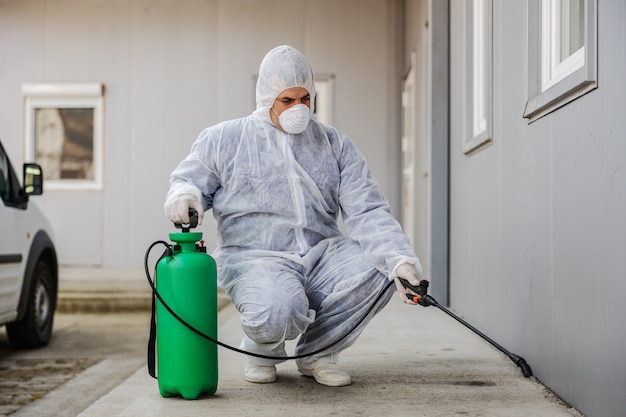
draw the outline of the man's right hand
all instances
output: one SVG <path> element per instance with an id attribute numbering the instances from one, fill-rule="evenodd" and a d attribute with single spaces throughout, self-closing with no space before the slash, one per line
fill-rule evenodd
<path id="1" fill-rule="evenodd" d="M 407 295 L 418 295 L 409 289 L 403 286 L 400 281 L 400 278 L 407 280 L 411 284 L 417 287 L 420 285 L 420 276 L 414 266 L 408 263 L 406 263 L 401 265 L 397 268 L 396 273 L 398 276 L 394 278 L 394 281 L 398 292 L 403 303 L 414 305 L 418 303 L 408 298 Z"/>

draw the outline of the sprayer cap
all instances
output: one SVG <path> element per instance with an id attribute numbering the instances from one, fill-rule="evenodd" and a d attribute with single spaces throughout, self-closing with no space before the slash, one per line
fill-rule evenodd
<path id="1" fill-rule="evenodd" d="M 187 243 L 200 241 L 202 238 L 202 232 L 173 232 L 169 234 L 170 240 L 177 243 Z"/>

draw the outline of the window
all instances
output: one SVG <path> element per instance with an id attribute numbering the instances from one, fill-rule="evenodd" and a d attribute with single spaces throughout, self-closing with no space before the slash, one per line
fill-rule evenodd
<path id="1" fill-rule="evenodd" d="M 0 146 L 0 198 L 4 201 L 8 200 L 12 193 L 11 174 L 12 174 L 9 170 L 10 165 L 9 165 L 7 157 L 1 145 Z"/>
<path id="2" fill-rule="evenodd" d="M 415 206 L 416 180 L 416 169 L 418 153 L 416 143 L 416 92 L 415 86 L 416 82 L 415 78 L 416 52 L 411 52 L 411 67 L 403 83 L 402 100 L 402 139 L 401 143 L 402 159 L 402 228 L 414 245 L 417 241 L 417 237 L 415 231 L 415 214 L 417 210 Z"/>
<path id="3" fill-rule="evenodd" d="M 22 89 L 25 98 L 26 140 L 26 159 L 35 161 L 42 166 L 43 174 L 48 189 L 100 189 L 102 185 L 102 147 L 103 85 L 98 83 L 91 84 L 25 84 Z"/>
<path id="4" fill-rule="evenodd" d="M 467 73 L 466 85 L 467 95 L 465 119 L 466 123 L 463 147 L 463 151 L 467 154 L 485 146 L 492 141 L 492 33 L 492 0 L 474 0 L 466 3 L 467 41 L 466 47 Z"/>
<path id="5" fill-rule="evenodd" d="M 317 75 L 315 79 L 316 95 L 315 99 L 314 116 L 315 119 L 323 123 L 330 125 L 334 125 L 334 75 Z"/>
<path id="6" fill-rule="evenodd" d="M 28 196 L 24 194 L 17 176 L 7 154 L 6 153 L 1 143 L 0 144 L 0 204 L 4 204 L 5 206 L 24 209 L 27 207 Z"/>
<path id="7" fill-rule="evenodd" d="M 596 28 L 596 18 L 597 0 L 530 0 L 529 5 L 529 47 L 528 56 L 529 68 L 528 99 L 524 115 L 531 122 L 547 114 L 572 101 L 597 87 Z"/>

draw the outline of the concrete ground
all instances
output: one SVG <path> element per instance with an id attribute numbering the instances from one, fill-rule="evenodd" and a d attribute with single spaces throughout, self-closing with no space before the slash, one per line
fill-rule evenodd
<path id="1" fill-rule="evenodd" d="M 299 375 L 293 361 L 278 365 L 278 381 L 272 384 L 251 384 L 243 380 L 244 357 L 238 354 L 219 347 L 219 383 L 215 395 L 201 397 L 197 400 L 185 400 L 179 397 L 161 398 L 157 381 L 149 377 L 144 363 L 127 362 L 126 372 L 135 367 L 128 377 L 73 414 L 62 414 L 68 399 L 97 388 L 115 372 L 105 361 L 98 363 L 40 399 L 23 408 L 10 417 L 24 417 L 74 415 L 82 417 L 108 416 L 140 417 L 155 416 L 333 416 L 523 416 L 582 416 L 577 411 L 564 404 L 534 378 L 524 378 L 519 368 L 485 341 L 434 307 L 407 306 L 394 297 L 386 308 L 371 322 L 355 345 L 343 353 L 340 365 L 352 375 L 353 384 L 346 387 L 332 388 L 319 385 L 312 379 Z M 71 300 L 60 308 L 81 309 L 79 299 L 89 299 L 90 306 L 97 303 L 99 283 L 66 273 L 61 298 Z M 145 301 L 146 285 L 133 278 L 113 289 L 112 282 L 123 283 L 121 277 L 119 282 L 113 279 L 97 280 L 108 283 L 109 296 L 125 302 L 109 308 L 131 308 L 128 299 L 137 298 L 137 308 Z M 237 347 L 242 336 L 237 312 L 227 300 L 221 298 L 219 340 Z"/>
<path id="2" fill-rule="evenodd" d="M 144 312 L 108 314 L 78 313 L 68 314 L 56 313 L 53 338 L 48 346 L 40 349 L 18 350 L 11 347 L 2 329 L 0 329 L 0 417 L 20 415 L 66 417 L 76 416 L 95 401 L 123 382 L 146 363 L 147 330 L 149 326 L 149 314 Z"/>

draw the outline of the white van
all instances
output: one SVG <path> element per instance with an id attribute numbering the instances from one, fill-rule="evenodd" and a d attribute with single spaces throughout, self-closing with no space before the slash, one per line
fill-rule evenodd
<path id="1" fill-rule="evenodd" d="M 9 158 L 0 142 L 0 238 L 0 325 L 5 325 L 10 343 L 17 348 L 34 348 L 47 345 L 52 335 L 54 313 L 57 301 L 58 279 L 58 264 L 51 226 L 39 208 L 29 200 L 29 196 L 42 194 L 43 190 L 43 177 L 41 167 L 36 164 L 24 163 L 23 168 L 23 187 L 16 175 Z"/>

